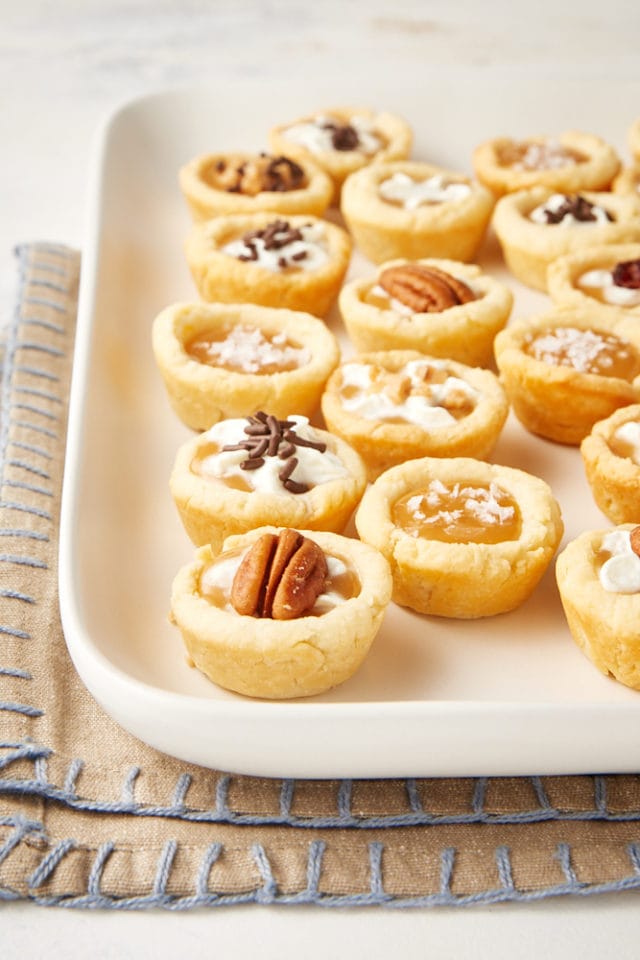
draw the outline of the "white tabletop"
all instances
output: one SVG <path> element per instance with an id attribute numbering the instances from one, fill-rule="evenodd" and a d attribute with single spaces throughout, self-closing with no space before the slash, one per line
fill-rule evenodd
<path id="1" fill-rule="evenodd" d="M 582 0 L 579 7 L 543 0 L 523 8 L 509 0 L 430 0 L 396 0 L 392 5 L 378 0 L 327 0 L 315 5 L 286 0 L 183 0 L 61 0 L 55 5 L 46 0 L 0 0 L 2 27 L 0 139 L 0 303 L 5 317 L 12 301 L 15 271 L 11 250 L 18 241 L 55 240 L 81 248 L 88 168 L 96 125 L 110 109 L 127 98 L 163 87 L 210 84 L 223 97 L 236 80 L 268 84 L 291 76 L 320 90 L 325 77 L 333 91 L 340 76 L 351 90 L 359 86 L 364 103 L 369 79 L 379 88 L 385 73 L 410 85 L 424 63 L 473 66 L 483 70 L 517 71 L 563 78 L 604 78 L 625 96 L 625 82 L 638 79 L 639 11 L 627 0 Z M 640 933 L 637 893 L 614 896 L 550 900 L 532 904 L 449 910 L 324 910 L 320 908 L 237 907 L 180 914 L 149 912 L 134 914 L 47 910 L 23 903 L 2 906 L 0 940 L 4 960 L 20 957 L 141 957 L 153 950 L 155 957 L 191 956 L 277 957 L 381 956 L 499 957 L 636 956 Z"/>

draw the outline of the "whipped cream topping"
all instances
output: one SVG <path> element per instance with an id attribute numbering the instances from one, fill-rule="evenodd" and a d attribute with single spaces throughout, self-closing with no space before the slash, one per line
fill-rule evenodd
<path id="1" fill-rule="evenodd" d="M 421 360 L 413 360 L 400 369 L 396 375 L 407 377 L 411 391 L 404 399 L 396 399 L 383 389 L 377 389 L 373 375 L 374 369 L 371 365 L 356 362 L 342 365 L 342 391 L 341 402 L 344 409 L 368 420 L 380 421 L 400 419 L 418 426 L 426 431 L 455 423 L 456 419 L 446 407 L 450 399 L 462 396 L 470 406 L 475 406 L 480 395 L 478 391 L 461 378 L 449 374 L 442 382 L 424 383 L 429 370 L 446 370 L 446 364 Z"/>
<path id="2" fill-rule="evenodd" d="M 626 455 L 635 463 L 640 465 L 640 422 L 631 420 L 623 424 L 614 431 L 612 438 L 620 444 L 623 444 L 627 450 Z"/>
<path id="3" fill-rule="evenodd" d="M 597 290 L 600 295 L 605 302 L 614 305 L 625 307 L 640 305 L 640 289 L 622 286 L 615 283 L 613 271 L 605 269 L 592 269 L 583 274 L 577 279 L 578 286 L 587 290 Z"/>
<path id="4" fill-rule="evenodd" d="M 350 128 L 353 132 L 353 144 L 352 149 L 367 155 L 372 155 L 379 151 L 383 145 L 381 138 L 376 134 L 371 123 L 361 116 L 353 115 L 345 122 L 329 115 L 318 115 L 312 120 L 293 124 L 282 131 L 283 137 L 293 143 L 301 146 L 313 154 L 320 154 L 346 148 L 336 145 L 336 129 Z"/>
<path id="5" fill-rule="evenodd" d="M 212 442 L 220 448 L 217 452 L 203 458 L 200 469 L 203 476 L 218 479 L 238 477 L 257 491 L 282 496 L 294 496 L 283 485 L 279 475 L 283 467 L 283 460 L 277 456 L 264 455 L 264 463 L 255 469 L 243 470 L 240 465 L 247 457 L 247 449 L 223 450 L 223 446 L 233 446 L 247 440 L 245 430 L 247 419 L 233 418 L 219 422 L 202 435 L 202 440 Z M 311 447 L 301 446 L 295 448 L 296 465 L 288 478 L 296 484 L 302 484 L 310 488 L 347 476 L 349 471 L 340 458 L 328 450 L 321 451 Z M 293 415 L 287 419 L 293 422 L 297 437 L 323 445 L 323 438 L 309 423 L 308 417 Z"/>
<path id="6" fill-rule="evenodd" d="M 615 529 L 604 535 L 600 548 L 601 552 L 610 555 L 599 569 L 599 579 L 603 589 L 609 592 L 627 594 L 632 594 L 640 592 L 640 557 L 632 550 L 630 538 L 631 530 Z"/>
<path id="7" fill-rule="evenodd" d="M 283 223 L 282 231 L 276 231 L 267 229 L 234 240 L 222 247 L 222 252 L 237 259 L 254 263 L 274 273 L 292 269 L 311 271 L 322 268 L 329 260 L 325 231 L 321 223 L 307 224 L 292 230 L 287 223 Z"/>
<path id="8" fill-rule="evenodd" d="M 409 210 L 415 209 L 422 205 L 455 202 L 465 198 L 471 193 L 471 186 L 466 183 L 449 181 L 445 175 L 439 174 L 432 176 L 425 180 L 417 181 L 403 172 L 396 172 L 390 177 L 380 183 L 378 189 L 383 200 L 397 203 Z"/>
<path id="9" fill-rule="evenodd" d="M 287 340 L 286 333 L 277 333 L 268 339 L 259 328 L 240 325 L 230 329 L 224 340 L 207 342 L 205 354 L 207 362 L 211 364 L 224 367 L 248 374 L 260 373 L 267 368 L 293 368 L 303 366 L 310 361 L 310 353 L 306 348 L 293 346 Z"/>
<path id="10" fill-rule="evenodd" d="M 560 219 L 556 219 L 564 206 L 571 202 L 571 198 L 564 194 L 558 193 L 552 195 L 542 204 L 534 208 L 529 214 L 529 219 L 535 223 L 545 225 L 556 225 L 564 227 L 593 224 L 606 224 L 611 222 L 611 216 L 606 209 L 596 204 L 589 204 L 589 211 L 592 216 L 588 219 L 576 217 L 572 212 L 567 211 Z"/>
<path id="11" fill-rule="evenodd" d="M 200 583 L 202 593 L 224 598 L 224 602 L 220 604 L 221 608 L 229 612 L 235 612 L 230 600 L 231 591 L 234 578 L 238 568 L 251 546 L 247 546 L 244 550 L 231 552 L 227 555 L 223 554 L 216 558 L 203 572 Z M 334 587 L 334 583 L 349 572 L 347 566 L 341 559 L 325 554 L 328 570 L 324 591 L 319 594 L 313 607 L 305 615 L 319 616 L 330 611 L 345 601 L 345 595 Z"/>

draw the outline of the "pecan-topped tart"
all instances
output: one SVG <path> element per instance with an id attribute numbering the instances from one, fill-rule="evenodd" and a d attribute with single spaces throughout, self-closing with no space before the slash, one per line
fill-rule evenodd
<path id="1" fill-rule="evenodd" d="M 569 194 L 554 192 L 543 186 L 510 194 L 499 200 L 494 211 L 493 224 L 508 267 L 515 277 L 528 286 L 545 291 L 548 289 L 547 268 L 559 257 L 592 247 L 640 241 L 640 195 L 636 197 L 608 192 L 594 192 Z"/>
<path id="2" fill-rule="evenodd" d="M 589 660 L 604 674 L 633 689 L 640 690 L 640 527 L 632 522 L 612 528 L 585 532 L 569 543 L 558 557 L 556 565 L 556 580 L 570 631 L 576 643 Z"/>
<path id="3" fill-rule="evenodd" d="M 336 338 L 322 321 L 310 314 L 249 304 L 232 304 L 177 303 L 164 309 L 155 319 L 152 330 L 153 349 L 172 407 L 183 422 L 192 429 L 205 430 L 221 419 L 245 416 L 261 408 L 268 409 L 277 417 L 286 417 L 288 411 L 294 408 L 302 415 L 311 416 L 317 408 L 326 381 L 339 361 L 339 348 Z"/>
<path id="4" fill-rule="evenodd" d="M 266 153 L 254 154 L 238 152 L 198 155 L 179 170 L 179 183 L 194 220 L 199 221 L 233 213 L 248 214 L 268 210 L 282 215 L 305 214 L 321 216 L 329 205 L 333 192 L 332 180 L 309 157 L 297 161 L 283 154 L 274 155 Z"/>
<path id="5" fill-rule="evenodd" d="M 361 354 L 339 366 L 329 378 L 322 400 L 322 410 L 328 429 L 345 440 L 356 449 L 366 463 L 370 479 L 375 479 L 381 472 L 398 463 L 424 456 L 469 456 L 483 459 L 489 457 L 507 417 L 508 405 L 505 393 L 496 376 L 490 371 L 425 356 L 415 351 L 399 350 Z"/>
<path id="6" fill-rule="evenodd" d="M 187 533 L 196 545 L 211 544 L 216 552 L 226 537 L 267 523 L 340 532 L 344 529 L 366 486 L 366 471 L 360 456 L 343 440 L 311 425 L 306 417 L 292 414 L 284 420 L 260 411 L 246 418 L 222 420 L 210 429 L 184 444 L 178 452 L 170 480 L 170 488 Z"/>
<path id="7" fill-rule="evenodd" d="M 471 458 L 422 458 L 404 462 L 385 471 L 367 490 L 356 513 L 355 524 L 361 539 L 382 552 L 389 562 L 393 578 L 393 600 L 420 613 L 464 619 L 490 616 L 515 609 L 532 593 L 552 558 L 564 531 L 559 508 L 546 482 L 521 470 L 490 464 Z"/>
<path id="8" fill-rule="evenodd" d="M 430 257 L 469 261 L 473 259 L 484 236 L 494 205 L 494 197 L 488 189 L 464 175 L 425 163 L 401 161 L 372 164 L 349 176 L 342 187 L 341 210 L 358 247 L 374 264 L 398 258 L 416 259 Z"/>
<path id="9" fill-rule="evenodd" d="M 413 141 L 411 127 L 400 117 L 394 114 L 362 108 L 339 107 L 320 111 L 275 127 L 270 131 L 269 140 L 272 151 L 287 153 L 301 162 L 306 158 L 311 158 L 329 174 L 334 184 L 334 200 L 339 198 L 341 186 L 348 175 L 373 162 L 407 158 Z"/>
<path id="10" fill-rule="evenodd" d="M 607 191 L 620 167 L 620 161 L 614 149 L 600 137 L 579 131 L 568 131 L 556 137 L 538 136 L 521 139 L 501 137 L 487 141 L 476 148 L 473 155 L 473 163 L 477 178 L 497 196 L 539 186 L 558 192 Z"/>
<path id="11" fill-rule="evenodd" d="M 493 338 L 507 324 L 514 297 L 508 287 L 484 273 L 475 265 L 446 260 L 425 258 L 417 261 L 391 261 L 381 265 L 375 278 L 360 278 L 344 285 L 339 296 L 339 308 L 349 336 L 358 351 L 363 352 L 400 349 L 412 349 L 433 357 L 451 359 L 473 366 L 490 366 L 493 359 Z"/>
<path id="12" fill-rule="evenodd" d="M 208 544 L 198 550 L 194 561 L 182 569 L 174 579 L 170 617 L 180 630 L 191 662 L 212 681 L 225 688 L 247 696 L 277 699 L 314 696 L 344 682 L 360 667 L 380 627 L 392 591 L 388 565 L 379 552 L 357 540 L 332 533 L 267 526 L 228 538 L 217 555 Z"/>
<path id="13" fill-rule="evenodd" d="M 293 216 L 286 219 L 267 212 L 247 216 L 235 215 L 219 217 L 193 226 L 185 246 L 186 259 L 199 292 L 205 301 L 228 303 L 252 303 L 308 312 L 316 316 L 325 316 L 337 295 L 349 264 L 352 242 L 346 231 L 332 223 L 315 217 Z"/>

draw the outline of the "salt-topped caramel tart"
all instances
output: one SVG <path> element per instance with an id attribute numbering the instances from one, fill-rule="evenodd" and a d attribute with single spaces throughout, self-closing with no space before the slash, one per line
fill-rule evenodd
<path id="1" fill-rule="evenodd" d="M 370 479 L 374 479 L 383 471 L 406 460 L 427 456 L 469 456 L 483 459 L 489 456 L 504 424 L 508 411 L 506 396 L 496 376 L 489 371 L 470 367 L 451 361 L 431 358 L 414 351 L 387 351 L 360 355 L 337 368 L 330 378 L 322 398 L 322 410 L 328 429 L 354 447 L 365 461 Z"/>
<path id="2" fill-rule="evenodd" d="M 187 533 L 196 546 L 210 543 L 217 552 L 226 537 L 269 523 L 308 529 L 342 532 L 361 497 L 367 482 L 365 467 L 359 455 L 343 440 L 311 425 L 306 417 L 291 415 L 285 421 L 260 411 L 244 419 L 234 418 L 221 421 L 205 432 L 185 443 L 178 451 L 170 481 L 170 488 Z"/>
<path id="3" fill-rule="evenodd" d="M 351 253 L 351 241 L 346 231 L 328 221 L 306 216 L 292 216 L 285 220 L 267 212 L 248 216 L 232 215 L 218 218 L 194 225 L 185 245 L 186 259 L 200 295 L 205 301 L 228 303 L 252 303 L 308 312 L 316 316 L 323 316 L 327 313 L 339 290 L 348 266 Z"/>
<path id="4" fill-rule="evenodd" d="M 529 286 L 543 291 L 547 291 L 547 268 L 559 257 L 592 247 L 640 241 L 640 198 L 607 192 L 570 194 L 554 192 L 541 187 L 505 195 L 496 205 L 493 222 L 508 268 L 517 279 Z"/>
<path id="5" fill-rule="evenodd" d="M 332 533 L 269 526 L 228 538 L 217 556 L 208 544 L 197 551 L 195 559 L 178 573 L 172 587 L 171 618 L 179 627 L 188 655 L 194 665 L 216 684 L 246 696 L 279 699 L 312 696 L 326 691 L 351 677 L 364 660 L 381 625 L 391 594 L 391 578 L 388 565 L 380 553 L 359 541 Z"/>
<path id="6" fill-rule="evenodd" d="M 155 319 L 152 330 L 153 349 L 172 407 L 183 422 L 192 429 L 205 430 L 221 419 L 245 416 L 267 408 L 277 417 L 286 417 L 288 410 L 297 409 L 301 415 L 310 416 L 316 409 L 328 377 L 339 362 L 340 353 L 337 340 L 322 321 L 309 314 L 248 304 L 238 305 L 195 303 L 178 303 L 164 309 Z"/>
<path id="7" fill-rule="evenodd" d="M 569 543 L 558 557 L 556 565 L 556 577 L 560 596 L 571 634 L 582 651 L 601 672 L 634 689 L 640 690 L 640 527 L 629 523 L 607 530 L 588 531 Z"/>
<path id="8" fill-rule="evenodd" d="M 556 303 L 571 305 L 582 308 L 597 305 L 599 312 L 603 317 L 625 314 L 640 318 L 640 243 L 592 247 L 562 256 L 549 266 L 547 276 L 549 294 Z"/>
<path id="9" fill-rule="evenodd" d="M 469 365 L 488 366 L 493 362 L 493 337 L 507 324 L 514 297 L 508 287 L 481 271 L 478 266 L 454 261 L 427 258 L 417 261 L 391 261 L 381 265 L 375 278 L 360 278 L 345 284 L 339 294 L 339 308 L 350 338 L 357 350 L 363 352 L 400 349 L 413 349 L 434 357 L 452 359 Z"/>
<path id="10" fill-rule="evenodd" d="M 329 174 L 334 184 L 334 199 L 338 199 L 343 182 L 347 176 L 373 162 L 408 158 L 412 143 L 412 132 L 410 126 L 399 116 L 389 113 L 360 108 L 339 107 L 319 111 L 273 128 L 269 135 L 271 150 L 284 153 L 302 162 L 310 157 Z"/>
<path id="11" fill-rule="evenodd" d="M 464 261 L 472 260 L 480 245 L 493 210 L 494 198 L 490 191 L 466 176 L 424 163 L 398 161 L 373 164 L 349 176 L 342 187 L 341 210 L 358 248 L 375 264 L 398 258 L 414 259 L 433 257 Z"/>
<path id="12" fill-rule="evenodd" d="M 420 613 L 466 619 L 489 616 L 515 609 L 531 594 L 552 559 L 563 532 L 560 510 L 547 484 L 523 471 L 468 458 L 421 458 L 388 469 L 368 488 L 356 513 L 356 526 L 361 539 L 380 550 L 390 563 L 393 579 L 393 600 Z"/>
<path id="13" fill-rule="evenodd" d="M 590 434 L 582 441 L 581 450 L 587 477 L 595 502 L 608 519 L 614 523 L 640 522 L 640 404 L 632 404 L 617 410 L 609 417 L 595 424 Z"/>
<path id="14" fill-rule="evenodd" d="M 297 161 L 283 154 L 217 153 L 198 155 L 179 170 L 179 183 L 194 220 L 199 221 L 236 213 L 247 214 L 268 210 L 285 216 L 299 214 L 322 215 L 330 203 L 333 189 L 331 179 L 310 159 Z"/>
<path id="15" fill-rule="evenodd" d="M 568 444 L 579 444 L 596 422 L 609 416 L 620 407 L 637 402 L 640 398 L 640 331 L 636 322 L 627 318 L 603 321 L 596 307 L 586 311 L 559 306 L 549 313 L 514 323 L 495 338 L 495 354 L 502 381 L 515 414 L 528 430 L 549 439 Z"/>
<path id="16" fill-rule="evenodd" d="M 577 131 L 569 131 L 557 137 L 537 136 L 520 140 L 504 137 L 489 140 L 476 148 L 473 155 L 473 164 L 477 178 L 497 196 L 537 186 L 568 193 L 586 190 L 597 191 L 608 190 L 620 166 L 620 161 L 613 147 L 597 136 Z"/>

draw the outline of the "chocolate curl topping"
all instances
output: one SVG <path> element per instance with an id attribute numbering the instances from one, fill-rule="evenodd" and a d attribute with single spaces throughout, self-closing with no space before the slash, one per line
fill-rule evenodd
<path id="1" fill-rule="evenodd" d="M 597 218 L 594 212 L 594 205 L 585 198 L 579 195 L 567 196 L 563 204 L 555 210 L 545 209 L 544 213 L 547 223 L 552 224 L 556 224 L 561 223 L 565 216 L 571 215 L 577 220 L 581 222 L 589 222 L 596 221 Z M 614 219 L 609 212 L 605 210 L 606 217 L 610 222 Z"/>
<path id="2" fill-rule="evenodd" d="M 265 461 L 265 456 L 278 458 L 284 462 L 278 476 L 285 489 L 292 493 L 304 493 L 309 489 L 308 485 L 292 480 L 291 475 L 299 462 L 294 454 L 297 447 L 306 447 L 315 449 L 322 453 L 326 450 L 326 443 L 313 441 L 298 436 L 295 431 L 295 421 L 279 420 L 275 416 L 259 411 L 255 415 L 247 417 L 247 423 L 244 429 L 247 440 L 223 446 L 222 451 L 247 450 L 247 457 L 239 464 L 242 470 L 252 470 L 261 467 Z"/>

